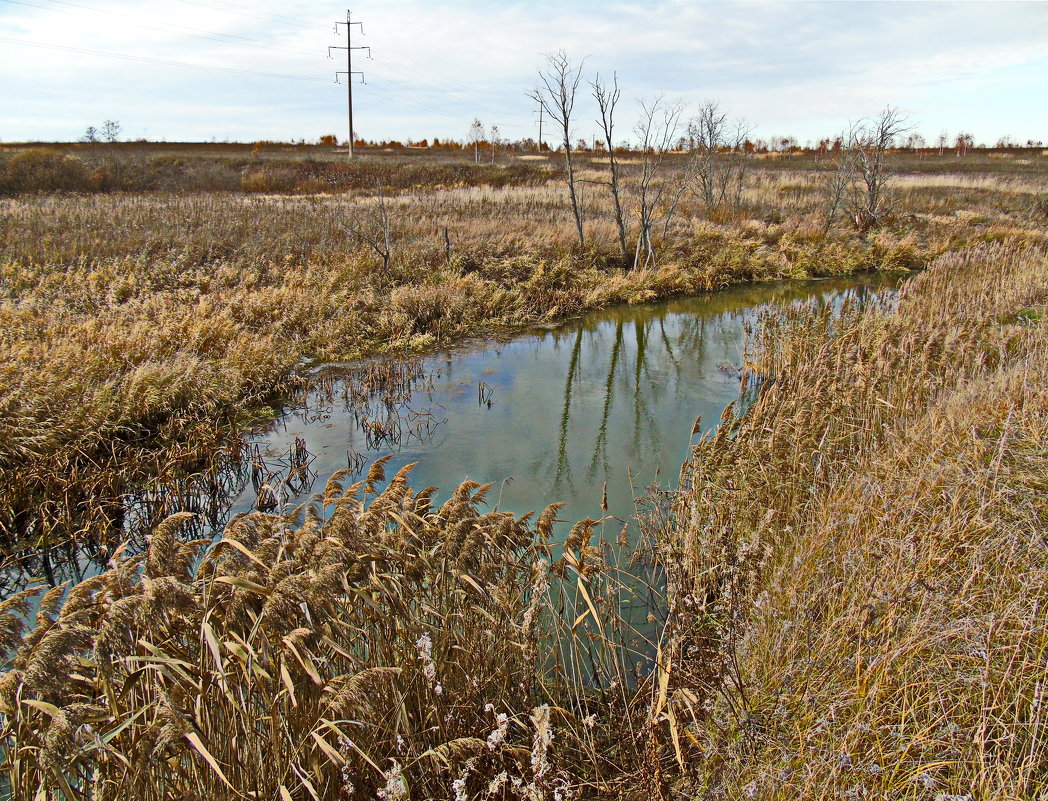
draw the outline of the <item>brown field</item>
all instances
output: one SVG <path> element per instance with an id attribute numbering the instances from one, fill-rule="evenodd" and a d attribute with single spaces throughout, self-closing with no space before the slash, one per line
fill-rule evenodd
<path id="1" fill-rule="evenodd" d="M 842 797 L 1038 798 L 1046 791 L 1045 678 L 1045 309 L 1048 304 L 1048 158 L 1036 153 L 894 154 L 891 211 L 870 231 L 825 214 L 829 162 L 809 154 L 752 160 L 738 204 L 710 207 L 686 193 L 669 223 L 654 230 L 655 263 L 635 270 L 620 254 L 600 156 L 582 156 L 586 246 L 580 248 L 556 157 L 500 155 L 495 164 L 473 165 L 465 153 L 367 152 L 351 166 L 319 148 L 103 145 L 4 149 L 0 178 L 0 532 L 7 554 L 77 542 L 114 547 L 123 533 L 115 510 L 122 492 L 211 470 L 236 447 L 242 426 L 296 384 L 302 362 L 412 352 L 601 307 L 716 289 L 737 281 L 927 268 L 891 307 L 769 312 L 745 368 L 753 403 L 695 449 L 673 505 L 647 524 L 668 577 L 669 619 L 652 672 L 630 680 L 601 526 L 580 522 L 562 558 L 544 545 L 555 507 L 534 522 L 481 511 L 482 490 L 466 485 L 438 511 L 401 476 L 382 494 L 332 481 L 319 504 L 334 514 L 254 515 L 229 524 L 223 544 L 197 563 L 201 545 L 179 539 L 183 516 L 157 526 L 142 557 L 117 557 L 110 571 L 69 591 L 49 591 L 27 634 L 28 595 L 0 603 L 0 627 L 14 659 L 0 681 L 1 771 L 18 799 L 53 791 L 71 798 L 327 798 L 636 797 L 809 798 Z M 572 667 L 597 651 L 615 682 L 584 687 Z M 586 614 L 570 626 L 554 611 L 569 589 Z M 660 181 L 679 185 L 685 158 L 670 154 Z M 631 219 L 640 155 L 624 166 Z"/>

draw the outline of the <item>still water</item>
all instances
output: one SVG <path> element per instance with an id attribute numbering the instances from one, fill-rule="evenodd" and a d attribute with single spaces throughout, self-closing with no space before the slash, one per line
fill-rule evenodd
<path id="1" fill-rule="evenodd" d="M 412 462 L 411 482 L 415 488 L 439 486 L 438 503 L 465 479 L 492 484 L 488 504 L 519 515 L 557 500 L 565 503 L 560 519 L 599 518 L 606 485 L 608 515 L 626 522 L 635 512 L 635 502 L 649 486 L 672 487 L 693 440 L 718 421 L 725 406 L 739 395 L 738 367 L 745 347 L 746 331 L 763 305 L 810 301 L 837 305 L 849 296 L 866 296 L 894 285 L 893 278 L 864 276 L 860 278 L 750 285 L 672 302 L 603 310 L 555 327 L 529 330 L 503 343 L 463 347 L 423 359 L 410 395 L 380 409 L 374 402 L 363 415 L 360 396 L 354 402 L 338 377 L 349 368 L 332 365 L 319 369 L 326 389 L 311 392 L 302 408 L 288 411 L 273 424 L 249 437 L 267 468 L 304 441 L 318 485 L 280 486 L 278 500 L 293 504 L 306 500 L 333 472 L 389 455 L 388 475 Z M 252 510 L 258 494 L 250 483 L 232 505 L 234 512 Z M 690 433 L 701 415 L 700 433 Z M 390 436 L 373 436 L 379 429 Z"/>
<path id="2" fill-rule="evenodd" d="M 417 360 L 404 392 L 392 399 L 361 393 L 355 377 L 374 364 L 326 365 L 315 370 L 315 389 L 281 411 L 269 426 L 245 434 L 247 459 L 233 459 L 206 482 L 194 479 L 173 491 L 129 492 L 119 500 L 128 554 L 140 549 L 153 522 L 179 510 L 198 513 L 194 536 L 216 536 L 234 513 L 292 507 L 310 498 L 338 470 L 349 468 L 359 475 L 377 458 L 388 455 L 387 476 L 414 462 L 410 481 L 415 488 L 440 487 L 434 498 L 440 504 L 462 480 L 491 483 L 488 506 L 520 515 L 558 500 L 566 505 L 557 516 L 568 525 L 585 517 L 606 519 L 603 534 L 614 542 L 651 488 L 672 489 L 692 442 L 719 421 L 723 408 L 740 395 L 738 372 L 749 328 L 767 304 L 811 302 L 836 305 L 848 298 L 871 297 L 896 286 L 898 277 L 870 275 L 852 278 L 753 284 L 671 302 L 602 310 L 563 324 L 521 332 L 508 341 L 461 347 Z M 78 581 L 103 569 L 111 552 L 77 547 L 25 553 L 8 561 L 0 575 L 0 598 L 36 582 Z M 693 437 L 692 429 L 699 416 L 703 422 Z M 607 513 L 600 510 L 606 489 Z"/>

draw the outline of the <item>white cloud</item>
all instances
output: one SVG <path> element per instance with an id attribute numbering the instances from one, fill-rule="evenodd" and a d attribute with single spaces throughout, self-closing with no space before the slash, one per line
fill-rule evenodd
<path id="1" fill-rule="evenodd" d="M 587 57 L 586 71 L 618 72 L 627 110 L 635 99 L 661 92 L 693 102 L 710 97 L 759 126 L 758 134 L 793 133 L 802 139 L 827 134 L 888 104 L 904 106 L 927 133 L 964 127 L 989 140 L 1008 130 L 1018 137 L 1048 138 L 1048 104 L 1030 102 L 1048 81 L 1048 2 L 662 2 L 386 0 L 354 7 L 365 29 L 353 42 L 373 47 L 373 62 L 354 54 L 368 82 L 355 90 L 357 130 L 370 138 L 464 137 L 474 114 L 513 137 L 534 135 L 533 105 L 525 97 L 545 53 L 562 47 L 575 58 Z M 0 91 L 5 99 L 0 138 L 73 138 L 90 123 L 118 116 L 129 134 L 172 139 L 314 137 L 330 130 L 344 134 L 344 89 L 333 85 L 334 70 L 343 68 L 343 50 L 325 60 L 327 44 L 344 44 L 344 34 L 334 35 L 333 22 L 344 17 L 344 5 L 266 0 L 182 0 L 146 3 L 123 0 L 3 0 L 0 4 Z M 308 81 L 219 72 L 77 52 L 88 50 L 235 70 L 306 76 Z M 593 114 L 587 100 L 580 100 L 579 134 L 588 136 Z M 79 49 L 45 49 L 9 40 Z"/>

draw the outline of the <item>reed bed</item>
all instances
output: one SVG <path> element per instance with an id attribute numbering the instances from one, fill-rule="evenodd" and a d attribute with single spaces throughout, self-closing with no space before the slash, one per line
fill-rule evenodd
<path id="1" fill-rule="evenodd" d="M 655 500 L 644 527 L 666 576 L 666 601 L 635 579 L 644 572 L 605 538 L 602 520 L 579 521 L 556 549 L 550 543 L 558 506 L 521 518 L 481 509 L 488 488 L 466 482 L 438 509 L 403 469 L 380 493 L 384 461 L 347 488 L 348 470 L 334 476 L 312 503 L 286 515 L 255 513 L 232 520 L 219 542 L 181 537 L 192 516 L 177 514 L 156 527 L 144 554 L 115 553 L 109 570 L 78 585 L 46 591 L 27 630 L 27 614 L 42 588 L 18 594 L 0 604 L 5 647 L 16 655 L 0 682 L 1 773 L 16 799 L 58 793 L 69 799 L 382 798 L 820 798 L 831 797 L 1031 798 L 1047 790 L 1048 748 L 1041 711 L 1045 672 L 1045 516 L 1048 251 L 1011 243 L 944 255 L 891 301 L 848 301 L 841 309 L 798 304 L 763 314 L 744 366 L 742 407 L 728 407 L 719 428 L 696 445 L 675 495 Z M 642 591 L 653 599 L 645 628 L 622 614 L 624 596 Z M 409 366 L 360 375 L 360 384 L 419 380 Z"/>
<path id="2" fill-rule="evenodd" d="M 634 651 L 610 598 L 622 587 L 603 558 L 608 544 L 592 542 L 599 520 L 577 524 L 556 561 L 548 544 L 559 504 L 548 506 L 536 520 L 478 509 L 490 487 L 466 482 L 439 509 L 431 506 L 432 489 L 412 491 L 405 467 L 377 494 L 386 460 L 378 461 L 363 480 L 345 488 L 346 471 L 331 478 L 312 504 L 284 517 L 257 513 L 233 520 L 218 543 L 179 537 L 191 514 L 174 515 L 154 529 L 147 551 L 136 556 L 115 555 L 109 570 L 74 587 L 58 586 L 42 596 L 32 630 L 23 635 L 32 589 L 0 602 L 4 648 L 18 653 L 0 682 L 0 774 L 13 798 L 120 799 L 295 799 L 550 798 L 592 792 L 613 796 L 637 774 L 639 737 L 621 737 L 632 726 L 642 726 L 650 685 L 628 677 Z M 564 619 L 565 603 L 585 611 Z"/>
<path id="3" fill-rule="evenodd" d="M 1046 651 L 1045 496 L 1048 344 L 1042 319 L 1048 304 L 1048 254 L 1044 249 L 995 245 L 944 256 L 902 289 L 897 303 L 851 304 L 838 311 L 808 305 L 767 313 L 746 364 L 747 409 L 728 408 L 719 428 L 700 443 L 682 472 L 682 494 L 674 524 L 663 529 L 662 546 L 670 577 L 673 675 L 667 701 L 676 711 L 673 736 L 686 744 L 681 783 L 693 793 L 729 798 L 1041 798 L 1048 789 L 1048 739 L 1043 721 Z"/>

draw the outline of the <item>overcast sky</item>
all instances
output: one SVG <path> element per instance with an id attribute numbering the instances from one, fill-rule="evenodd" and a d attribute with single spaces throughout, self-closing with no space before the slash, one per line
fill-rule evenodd
<path id="1" fill-rule="evenodd" d="M 354 68 L 363 68 L 366 84 L 354 86 L 355 128 L 367 139 L 466 138 L 474 115 L 512 139 L 538 135 L 535 104 L 527 98 L 545 54 L 562 48 L 575 60 L 585 59 L 585 74 L 617 72 L 624 97 L 619 131 L 628 139 L 638 101 L 661 93 L 694 106 L 707 98 L 755 126 L 755 137 L 793 135 L 802 141 L 828 135 L 889 105 L 900 107 L 928 139 L 963 130 L 990 144 L 1002 136 L 1048 140 L 1048 2 L 756 2 L 533 0 L 360 0 L 351 8 L 364 29 L 354 28 L 353 44 L 371 46 L 372 61 L 356 50 Z M 89 125 L 118 119 L 125 138 L 180 140 L 313 140 L 326 133 L 346 134 L 345 87 L 334 84 L 335 69 L 345 69 L 345 50 L 327 60 L 327 45 L 345 44 L 344 25 L 336 37 L 333 22 L 346 17 L 346 5 L 298 0 L 0 0 L 0 141 L 77 139 Z M 577 136 L 588 138 L 597 131 L 588 93 L 577 103 Z"/>

